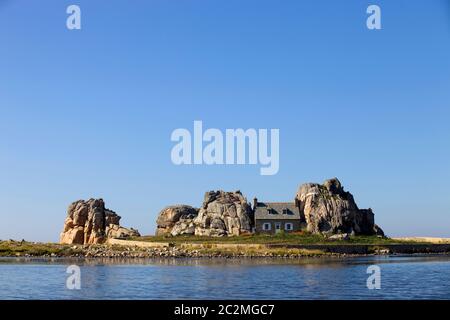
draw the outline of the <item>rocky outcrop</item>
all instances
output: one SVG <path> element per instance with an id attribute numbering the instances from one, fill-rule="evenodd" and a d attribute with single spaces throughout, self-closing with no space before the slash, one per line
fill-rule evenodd
<path id="1" fill-rule="evenodd" d="M 157 228 L 156 235 L 170 235 L 174 236 L 186 234 L 202 236 L 219 236 L 238 235 L 251 232 L 253 223 L 251 208 L 246 199 L 239 191 L 234 192 L 214 191 L 206 192 L 202 207 L 199 209 L 184 205 L 172 206 L 166 208 L 161 211 L 157 219 Z"/>
<path id="2" fill-rule="evenodd" d="M 216 236 L 239 235 L 244 233 L 248 233 L 252 231 L 252 211 L 250 206 L 247 202 L 247 199 L 242 195 L 240 191 L 233 192 L 215 191 L 206 192 L 202 207 L 194 221 L 195 227 L 195 235 L 204 236 Z"/>
<path id="3" fill-rule="evenodd" d="M 74 202 L 69 206 L 66 219 L 64 225 L 63 231 L 60 236 L 60 244 L 94 244 L 103 243 L 109 238 L 119 238 L 135 236 L 139 236 L 138 230 L 128 229 L 120 226 L 120 221 L 121 217 L 111 210 L 105 208 L 105 202 L 101 199 L 91 199 L 87 201 L 81 200 Z"/>
<path id="4" fill-rule="evenodd" d="M 371 209 L 359 209 L 355 202 L 351 193 L 345 191 L 337 177 L 324 182 L 322 185 L 313 183 L 302 184 L 296 196 L 296 201 L 305 220 L 307 225 L 307 230 L 313 233 L 336 234 L 354 234 L 375 235 L 373 234 L 383 235 L 383 231 L 374 223 L 374 215 Z"/>
<path id="5" fill-rule="evenodd" d="M 194 219 L 198 216 L 198 209 L 185 205 L 177 205 L 175 206 L 170 206 L 163 209 L 159 214 L 157 220 L 157 229 L 156 234 L 157 236 L 170 235 L 193 234 L 195 233 Z"/>
<path id="6" fill-rule="evenodd" d="M 340 182 L 337 178 L 326 180 L 323 184 L 311 183 L 303 184 L 298 190 L 295 201 L 295 206 L 300 214 L 300 225 L 306 225 L 307 232 L 325 234 L 328 237 L 338 233 L 337 239 L 345 240 L 351 235 L 384 235 L 383 231 L 374 223 L 374 215 L 371 209 L 359 209 L 351 193 L 344 190 Z M 239 235 L 252 232 L 254 224 L 254 212 L 241 192 L 210 191 L 206 193 L 201 208 L 197 209 L 187 205 L 170 206 L 161 211 L 157 220 L 157 235 L 168 235 L 175 236 L 184 234 L 189 235 L 218 237 L 225 236 Z M 282 215 L 279 219 L 283 219 Z"/>

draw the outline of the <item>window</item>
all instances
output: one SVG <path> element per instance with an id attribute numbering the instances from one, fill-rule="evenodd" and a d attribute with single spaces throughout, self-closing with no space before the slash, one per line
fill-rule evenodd
<path id="1" fill-rule="evenodd" d="M 275 224 L 275 229 L 277 230 L 281 230 L 281 224 L 282 223 L 278 222 L 276 223 Z"/>
<path id="2" fill-rule="evenodd" d="M 266 231 L 270 231 L 271 229 L 271 224 L 269 223 L 264 223 L 263 226 L 263 230 Z"/>
<path id="3" fill-rule="evenodd" d="M 293 229 L 293 224 L 291 223 L 286 223 L 285 226 L 285 230 L 288 231 L 292 231 Z"/>
<path id="4" fill-rule="evenodd" d="M 287 215 L 289 213 L 288 210 L 289 209 L 283 209 L 282 213 L 285 215 Z"/>

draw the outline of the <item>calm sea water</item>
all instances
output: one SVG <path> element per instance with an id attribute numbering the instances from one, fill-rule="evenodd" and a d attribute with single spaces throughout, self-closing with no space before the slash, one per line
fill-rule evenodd
<path id="1" fill-rule="evenodd" d="M 281 260 L 262 259 L 224 260 L 183 259 L 143 260 L 114 260 L 30 259 L 0 258 L 0 299 L 450 299 L 450 256 L 429 257 L 366 257 L 362 258 Z M 66 286 L 67 275 L 66 270 L 68 265 L 79 264 L 81 272 L 81 290 L 68 290 Z M 381 290 L 371 290 L 367 289 L 367 268 L 375 264 L 381 268 Z"/>

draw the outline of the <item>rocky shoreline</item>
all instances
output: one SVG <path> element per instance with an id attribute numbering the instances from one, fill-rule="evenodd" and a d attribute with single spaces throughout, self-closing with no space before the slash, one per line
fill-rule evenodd
<path id="1" fill-rule="evenodd" d="M 201 250 L 191 250 L 177 247 L 161 248 L 157 248 L 141 250 L 132 247 L 128 247 L 123 250 L 117 250 L 110 248 L 95 248 L 87 250 L 82 257 L 87 258 L 95 257 L 96 258 L 264 258 L 289 258 L 310 257 L 319 256 L 322 254 L 315 254 L 314 252 L 308 253 L 307 252 L 301 253 L 292 253 L 287 252 L 283 254 L 277 254 L 269 251 L 262 253 L 254 254 L 256 253 L 237 252 L 236 253 L 215 251 L 205 252 Z"/>
<path id="2" fill-rule="evenodd" d="M 411 254 L 450 254 L 450 244 L 401 244 L 381 245 L 335 244 L 326 245 L 322 244 L 312 245 L 277 245 L 251 246 L 242 245 L 228 246 L 196 245 L 192 244 L 174 245 L 155 247 L 141 247 L 134 245 L 114 245 L 64 246 L 57 244 L 44 244 L 14 241 L 0 241 L 0 257 L 49 258 L 151 258 L 269 258 L 284 258 L 325 257 L 344 257 L 355 256 Z"/>
<path id="3" fill-rule="evenodd" d="M 42 249 L 42 244 L 35 245 L 39 249 L 33 249 L 34 244 L 27 243 L 27 248 L 22 250 L 20 242 L 15 242 L 12 249 L 7 250 L 0 248 L 0 257 L 23 257 L 28 258 L 32 257 L 49 258 L 134 258 L 231 258 L 254 257 L 282 257 L 287 258 L 320 256 L 325 254 L 314 250 L 292 249 L 282 249 L 284 248 L 257 250 L 234 250 L 207 248 L 184 248 L 176 246 L 159 247 L 151 248 L 143 248 L 135 246 L 120 246 L 102 245 L 62 247 L 57 244 L 45 244 L 46 249 Z"/>

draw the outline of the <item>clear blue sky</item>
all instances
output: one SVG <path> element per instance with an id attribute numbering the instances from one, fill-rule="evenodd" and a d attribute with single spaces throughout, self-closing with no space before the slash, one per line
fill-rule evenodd
<path id="1" fill-rule="evenodd" d="M 250 199 L 257 195 L 260 200 L 292 201 L 300 182 L 319 182 L 336 175 L 355 198 L 359 206 L 373 208 L 377 221 L 389 235 L 411 235 L 450 236 L 450 4 L 444 0 L 350 1 L 181 0 L 126 1 L 0 1 L 0 239 L 14 238 L 41 241 L 57 241 L 62 228 L 67 206 L 74 200 L 102 196 L 110 208 L 122 215 L 122 225 L 135 227 L 145 234 L 154 233 L 156 215 L 165 205 L 183 203 L 200 206 L 205 191 L 213 189 L 240 190 Z M 170 157 L 172 131 L 177 128 L 192 128 L 193 120 L 202 120 L 207 128 L 280 128 L 280 172 L 274 176 L 259 176 L 259 166 L 173 166 Z M 366 9 L 369 4 L 379 4 L 382 10 L 382 31 L 369 31 L 366 27 Z M 66 30 L 66 6 L 79 4 L 82 11 L 82 31 Z"/>

